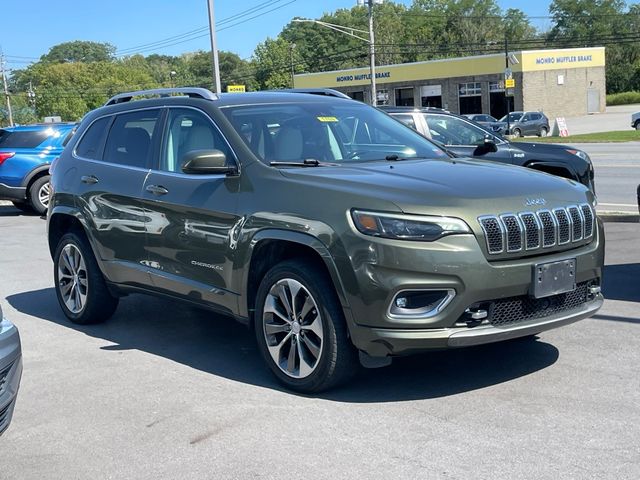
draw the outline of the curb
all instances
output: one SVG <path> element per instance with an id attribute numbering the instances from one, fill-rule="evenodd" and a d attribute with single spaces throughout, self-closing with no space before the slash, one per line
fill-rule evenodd
<path id="1" fill-rule="evenodd" d="M 595 211 L 600 220 L 606 223 L 640 223 L 640 214 L 636 213 L 628 212 L 604 211 Z"/>

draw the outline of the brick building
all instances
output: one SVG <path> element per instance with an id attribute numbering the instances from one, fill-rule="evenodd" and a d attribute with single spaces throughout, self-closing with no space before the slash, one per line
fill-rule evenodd
<path id="1" fill-rule="evenodd" d="M 376 67 L 378 104 L 413 106 L 436 106 L 459 114 L 488 113 L 500 119 L 507 110 L 543 111 L 549 118 L 561 116 L 574 116 L 604 111 L 606 105 L 605 88 L 605 47 L 573 49 L 529 50 L 510 53 L 510 75 L 515 82 L 505 99 L 505 54 L 497 54 L 429 61 Z M 348 94 L 353 98 L 368 102 L 370 97 L 370 82 L 369 69 L 364 67 L 346 70 L 296 75 L 294 81 L 296 88 L 333 88 Z"/>

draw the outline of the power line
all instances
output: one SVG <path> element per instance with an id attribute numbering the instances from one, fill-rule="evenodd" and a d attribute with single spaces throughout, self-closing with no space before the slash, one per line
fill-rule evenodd
<path id="1" fill-rule="evenodd" d="M 208 36 L 208 26 L 204 26 L 191 31 L 161 40 L 120 50 L 116 52 L 116 56 L 124 56 L 148 51 L 161 49 L 202 38 Z M 222 28 L 217 29 L 218 32 L 223 31 L 272 12 L 293 3 L 298 0 L 290 0 L 283 4 L 276 5 L 287 0 L 268 0 L 248 9 L 226 18 L 217 23 L 218 26 L 228 25 Z M 262 12 L 249 18 L 243 18 L 261 11 Z M 276 7 L 264 12 L 265 8 L 274 6 Z"/>

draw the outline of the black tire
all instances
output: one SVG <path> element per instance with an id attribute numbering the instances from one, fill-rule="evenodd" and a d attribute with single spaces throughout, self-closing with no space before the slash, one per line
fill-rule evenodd
<path id="1" fill-rule="evenodd" d="M 28 213 L 33 213 L 33 209 L 31 207 L 29 203 L 16 201 L 11 201 L 14 206 L 14 207 L 23 212 Z"/>
<path id="2" fill-rule="evenodd" d="M 347 381 L 357 372 L 359 365 L 357 351 L 349 340 L 347 327 L 342 309 L 333 285 L 326 272 L 312 262 L 301 260 L 290 260 L 281 263 L 270 269 L 261 281 L 257 294 L 254 321 L 254 330 L 259 350 L 263 358 L 278 380 L 289 389 L 304 393 L 315 393 L 335 387 Z M 322 342 L 314 369 L 310 374 L 301 378 L 294 378 L 283 371 L 269 353 L 264 311 L 267 297 L 279 281 L 293 280 L 300 283 L 310 295 L 319 312 L 314 309 L 310 311 L 312 317 L 320 314 L 319 320 L 322 326 Z M 300 335 L 309 335 L 309 331 L 301 331 Z M 301 336 L 302 340 L 297 342 L 303 345 L 306 340 Z M 290 328 L 288 335 L 293 334 L 293 329 Z M 271 314 L 274 319 L 281 321 L 275 315 Z M 302 361 L 298 355 L 298 366 Z M 298 345 L 291 340 L 290 345 Z M 305 324 L 303 318 L 299 325 Z"/>
<path id="3" fill-rule="evenodd" d="M 548 129 L 546 127 L 542 127 L 538 136 L 541 137 L 546 137 L 548 133 Z"/>
<path id="4" fill-rule="evenodd" d="M 640 121 L 636 121 L 635 125 L 635 129 L 638 130 L 640 130 Z"/>
<path id="5" fill-rule="evenodd" d="M 50 179 L 50 175 L 44 175 L 34 181 L 31 185 L 27 194 L 30 206 L 37 214 L 42 215 L 47 211 L 48 205 L 48 200 L 43 200 L 43 191 L 48 191 Z"/>
<path id="6" fill-rule="evenodd" d="M 56 294 L 60 305 L 64 313 L 74 324 L 94 324 L 102 322 L 111 317 L 117 307 L 119 299 L 111 295 L 88 242 L 84 235 L 75 233 L 67 233 L 60 240 L 54 254 L 54 273 Z M 64 271 L 67 269 L 61 256 L 67 247 L 74 252 L 76 248 L 84 261 L 85 275 L 78 275 L 78 278 L 82 278 L 85 282 L 84 292 L 85 298 L 77 312 L 66 305 L 62 289 L 69 283 L 65 281 Z M 60 277 L 63 271 L 63 278 Z"/>
<path id="7" fill-rule="evenodd" d="M 514 128 L 512 132 L 515 137 L 522 137 L 522 133 L 520 129 L 518 128 Z"/>

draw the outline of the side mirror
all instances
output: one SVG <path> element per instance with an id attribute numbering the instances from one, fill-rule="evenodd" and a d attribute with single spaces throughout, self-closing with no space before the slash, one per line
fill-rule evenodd
<path id="1" fill-rule="evenodd" d="M 483 144 L 478 145 L 473 154 L 476 156 L 484 155 L 488 153 L 494 153 L 498 151 L 498 148 L 493 138 L 489 136 L 485 136 Z"/>
<path id="2" fill-rule="evenodd" d="M 484 145 L 488 152 L 494 153 L 498 151 L 497 145 L 492 137 L 486 136 L 484 139 Z"/>
<path id="3" fill-rule="evenodd" d="M 188 174 L 223 174 L 232 175 L 237 174 L 237 167 L 234 165 L 228 165 L 226 155 L 220 150 L 213 149 L 211 150 L 193 150 L 186 153 L 181 159 L 182 171 Z"/>

